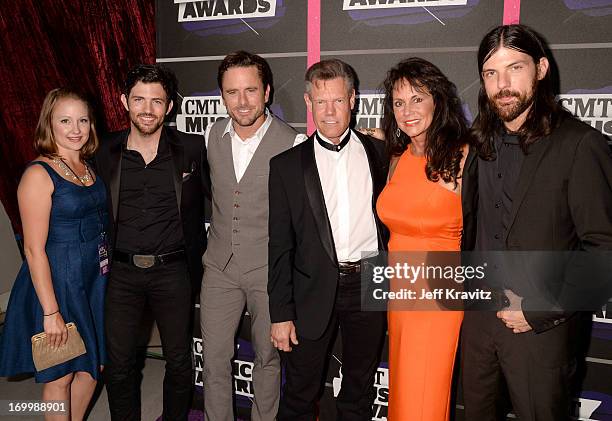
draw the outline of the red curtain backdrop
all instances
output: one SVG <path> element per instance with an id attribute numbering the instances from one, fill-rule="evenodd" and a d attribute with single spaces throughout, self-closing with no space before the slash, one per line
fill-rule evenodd
<path id="1" fill-rule="evenodd" d="M 16 195 L 18 182 L 25 165 L 35 157 L 32 145 L 32 138 L 43 99 L 50 89 L 67 85 L 76 86 L 91 95 L 96 102 L 99 129 L 117 130 L 126 126 L 128 122 L 119 98 L 122 81 L 129 68 L 138 63 L 155 63 L 155 1 L 150 0 L 8 0 L 0 3 L 0 199 L 10 218 L 15 232 L 21 232 Z"/>

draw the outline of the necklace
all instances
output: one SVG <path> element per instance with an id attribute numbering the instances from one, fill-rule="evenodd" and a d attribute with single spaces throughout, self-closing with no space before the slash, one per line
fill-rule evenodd
<path id="1" fill-rule="evenodd" d="M 78 176 L 66 162 L 61 158 L 53 158 L 52 162 L 57 165 L 59 169 L 63 172 L 66 177 L 70 177 L 75 181 L 77 181 L 84 185 L 86 185 L 92 181 L 92 178 L 88 167 L 85 163 L 85 174 L 82 176 Z"/>

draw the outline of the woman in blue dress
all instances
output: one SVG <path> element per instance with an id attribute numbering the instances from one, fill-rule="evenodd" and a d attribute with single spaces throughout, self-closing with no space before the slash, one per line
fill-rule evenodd
<path id="1" fill-rule="evenodd" d="M 98 145 L 92 109 L 83 96 L 68 89 L 56 89 L 49 92 L 44 101 L 35 136 L 35 149 L 39 156 L 26 168 L 18 188 L 18 199 L 24 237 L 25 260 L 12 289 L 0 345 L 0 376 L 12 376 L 20 373 L 35 372 L 35 380 L 43 384 L 43 401 L 59 400 L 71 403 L 66 413 L 46 418 L 79 420 L 83 418 L 105 360 L 105 347 L 103 333 L 103 305 L 105 289 L 104 230 L 107 218 L 105 188 L 87 164 Z M 36 373 L 31 354 L 31 336 L 44 331 L 51 345 L 58 346 L 67 342 L 67 322 L 74 322 L 85 344 L 86 354 Z"/>

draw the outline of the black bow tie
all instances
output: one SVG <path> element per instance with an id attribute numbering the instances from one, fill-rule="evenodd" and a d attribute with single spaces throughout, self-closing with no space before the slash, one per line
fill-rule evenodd
<path id="1" fill-rule="evenodd" d="M 327 142 L 320 138 L 318 131 L 315 135 L 316 138 L 319 144 L 323 147 L 331 151 L 339 152 L 340 151 L 347 145 L 350 139 L 351 135 L 351 131 L 349 129 L 347 133 L 347 134 L 338 145 Z"/>

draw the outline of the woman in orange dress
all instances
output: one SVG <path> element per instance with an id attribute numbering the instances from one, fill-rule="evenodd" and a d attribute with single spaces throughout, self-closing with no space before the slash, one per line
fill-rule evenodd
<path id="1" fill-rule="evenodd" d="M 409 58 L 401 62 L 389 71 L 384 83 L 385 101 L 383 128 L 392 162 L 389 181 L 379 197 L 377 204 L 378 215 L 391 231 L 389 247 L 391 263 L 401 258 L 401 252 L 418 251 L 459 251 L 462 228 L 461 193 L 461 173 L 471 139 L 455 87 L 437 67 L 423 59 Z M 391 302 L 388 315 L 389 353 L 389 396 L 388 421 L 442 421 L 449 420 L 452 376 L 463 311 L 408 310 L 394 307 Z"/>

